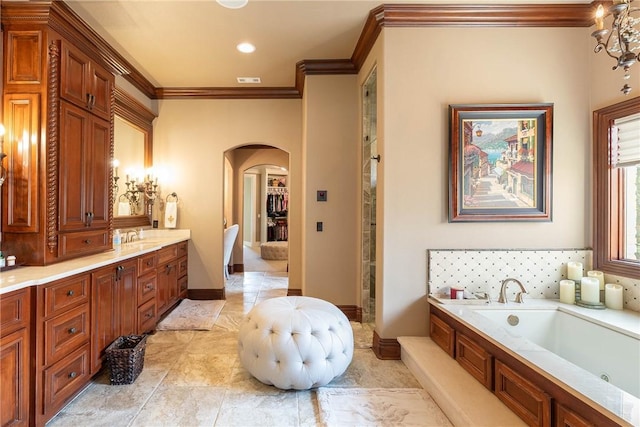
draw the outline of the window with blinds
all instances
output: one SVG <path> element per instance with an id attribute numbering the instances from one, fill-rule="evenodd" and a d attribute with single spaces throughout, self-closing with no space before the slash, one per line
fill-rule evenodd
<path id="1" fill-rule="evenodd" d="M 621 258 L 629 260 L 640 260 L 640 113 L 619 118 L 614 120 L 611 129 L 611 155 L 610 162 L 612 167 L 617 169 L 622 178 L 620 183 L 622 204 L 619 213 L 621 217 L 622 227 L 621 233 L 622 237 L 621 247 L 622 251 Z"/>

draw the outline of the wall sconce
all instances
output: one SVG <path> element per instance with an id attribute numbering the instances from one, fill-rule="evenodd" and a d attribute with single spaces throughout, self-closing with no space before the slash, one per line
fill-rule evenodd
<path id="1" fill-rule="evenodd" d="M 623 68 L 625 73 L 623 79 L 628 80 L 630 77 L 630 67 L 636 62 L 640 60 L 640 53 L 633 53 L 640 50 L 640 30 L 635 27 L 640 21 L 640 17 L 634 17 L 631 15 L 640 11 L 639 7 L 631 7 L 630 5 L 633 0 L 614 0 L 613 4 L 607 11 L 613 15 L 613 20 L 611 30 L 604 28 L 604 8 L 601 4 L 597 7 L 595 19 L 596 30 L 591 34 L 598 41 L 593 52 L 598 53 L 603 50 L 607 55 L 616 60 L 616 65 L 611 69 Z M 631 92 L 631 87 L 626 82 L 621 90 L 626 95 Z"/>
<path id="2" fill-rule="evenodd" d="M 4 162 L 4 158 L 7 156 L 4 152 L 4 138 L 5 130 L 4 126 L 0 123 L 0 185 L 1 187 L 6 178 L 6 170 L 3 163 Z"/>
<path id="3" fill-rule="evenodd" d="M 158 177 L 153 178 L 151 174 L 148 174 L 143 185 L 141 187 L 145 197 L 148 201 L 147 206 L 147 214 L 150 218 L 153 213 L 153 206 L 157 198 L 158 192 Z"/>

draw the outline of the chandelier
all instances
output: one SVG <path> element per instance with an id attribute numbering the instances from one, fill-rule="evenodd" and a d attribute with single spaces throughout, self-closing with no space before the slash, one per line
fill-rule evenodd
<path id="1" fill-rule="evenodd" d="M 594 50 L 597 53 L 603 50 L 611 57 L 617 61 L 612 70 L 622 68 L 625 73 L 623 78 L 627 81 L 630 77 L 630 67 L 636 62 L 640 60 L 640 31 L 637 27 L 640 22 L 640 17 L 636 17 L 632 16 L 640 11 L 639 7 L 631 7 L 632 0 L 615 0 L 609 8 L 608 12 L 613 15 L 613 20 L 611 30 L 604 28 L 604 7 L 600 4 L 597 8 L 595 20 L 596 30 L 591 34 L 598 41 Z M 631 88 L 626 82 L 621 90 L 626 95 L 631 92 Z"/>

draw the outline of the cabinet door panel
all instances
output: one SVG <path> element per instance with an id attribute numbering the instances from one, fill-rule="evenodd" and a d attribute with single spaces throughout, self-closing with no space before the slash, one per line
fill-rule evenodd
<path id="1" fill-rule="evenodd" d="M 93 97 L 91 107 L 91 111 L 95 114 L 109 121 L 111 112 L 111 95 L 113 87 L 113 75 L 102 68 L 92 64 L 89 77 L 91 84 L 91 88 L 90 92 Z"/>
<path id="2" fill-rule="evenodd" d="M 88 151 L 86 169 L 86 200 L 87 209 L 92 215 L 90 228 L 107 228 L 110 211 L 110 198 L 109 186 L 110 166 L 109 162 L 111 149 L 110 127 L 109 122 L 97 119 L 90 120 L 91 136 L 91 146 L 86 148 Z"/>
<path id="3" fill-rule="evenodd" d="M 87 183 L 85 179 L 85 170 L 89 153 L 86 147 L 89 137 L 88 131 L 89 127 L 87 113 L 69 103 L 61 102 L 59 178 L 60 218 L 60 230 L 83 230 L 88 222 L 84 196 L 87 192 Z"/>
<path id="4" fill-rule="evenodd" d="M 498 360 L 495 360 L 495 394 L 501 401 L 528 424 L 532 426 L 550 426 L 551 422 L 551 398 L 542 390 Z"/>
<path id="5" fill-rule="evenodd" d="M 29 425 L 29 339 L 27 329 L 24 328 L 0 339 L 0 397 L 0 425 L 25 426 Z"/>
<path id="6" fill-rule="evenodd" d="M 108 267 L 92 273 L 92 312 L 91 316 L 92 322 L 92 373 L 96 372 L 100 369 L 105 348 L 117 338 L 119 333 L 117 315 L 116 317 L 118 300 L 115 276 L 115 271 L 113 267 Z"/>
<path id="7" fill-rule="evenodd" d="M 118 266 L 123 268 L 117 276 L 118 296 L 118 302 L 120 321 L 120 328 L 119 335 L 125 335 L 134 334 L 137 329 L 137 261 L 135 260 Z"/>
<path id="8" fill-rule="evenodd" d="M 87 77 L 89 73 L 90 62 L 88 57 L 68 44 L 63 42 L 61 52 L 61 69 L 60 96 L 68 101 L 73 103 L 81 107 L 87 108 L 89 104 L 89 98 L 87 97 L 89 89 Z"/>
<path id="9" fill-rule="evenodd" d="M 6 164 L 8 172 L 7 178 L 3 185 L 2 197 L 3 217 L 3 231 L 7 233 L 14 232 L 26 232 L 33 233 L 38 232 L 38 212 L 40 207 L 38 203 L 38 184 L 41 177 L 38 168 L 38 150 L 40 146 L 39 120 L 40 110 L 40 97 L 36 94 L 9 94 L 4 97 L 5 124 L 8 132 L 4 139 L 4 151 L 7 155 Z"/>

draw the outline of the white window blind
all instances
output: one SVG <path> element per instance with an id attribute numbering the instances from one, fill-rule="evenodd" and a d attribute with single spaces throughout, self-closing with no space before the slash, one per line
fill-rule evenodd
<path id="1" fill-rule="evenodd" d="M 640 113 L 614 120 L 614 124 L 611 129 L 611 161 L 614 167 L 626 167 L 640 164 Z"/>

